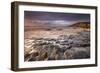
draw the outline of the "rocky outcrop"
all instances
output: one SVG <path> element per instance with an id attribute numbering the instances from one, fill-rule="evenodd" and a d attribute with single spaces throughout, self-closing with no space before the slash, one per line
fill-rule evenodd
<path id="1" fill-rule="evenodd" d="M 52 39 L 48 38 L 44 39 L 44 38 L 34 40 L 31 45 L 32 49 L 37 51 L 34 52 L 34 51 L 29 54 L 27 53 L 25 56 L 25 61 L 35 61 L 50 60 L 57 60 L 72 59 L 79 59 L 90 58 L 90 32 L 86 31 L 82 31 L 84 32 L 77 33 L 77 35 L 68 35 L 70 36 L 66 35 L 61 35 L 56 39 Z"/>

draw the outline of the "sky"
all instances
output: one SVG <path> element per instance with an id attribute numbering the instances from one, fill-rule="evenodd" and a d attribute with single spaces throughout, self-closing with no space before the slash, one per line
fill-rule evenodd
<path id="1" fill-rule="evenodd" d="M 86 14 L 72 13 L 65 13 L 51 12 L 46 12 L 32 11 L 24 11 L 25 26 L 29 26 L 27 25 L 32 26 L 39 26 L 37 25 L 42 26 L 42 25 L 45 26 L 66 26 L 71 25 L 78 22 L 89 22 L 90 20 L 90 14 Z"/>

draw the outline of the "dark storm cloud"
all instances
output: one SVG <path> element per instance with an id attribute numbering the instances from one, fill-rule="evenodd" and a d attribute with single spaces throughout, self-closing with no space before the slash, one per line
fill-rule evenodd
<path id="1" fill-rule="evenodd" d="M 53 24 L 58 25 L 67 25 L 72 24 L 76 22 L 83 22 L 81 21 L 85 22 L 89 22 L 90 20 L 90 14 L 86 14 L 72 13 L 65 13 L 51 12 L 44 12 L 30 11 L 25 11 L 24 14 L 24 16 L 26 20 L 30 20 L 34 23 L 38 22 L 36 23 L 47 24 L 51 24 L 55 25 Z"/>
<path id="2" fill-rule="evenodd" d="M 88 14 L 81 14 L 77 13 L 79 14 L 75 13 L 61 13 L 47 12 L 43 12 L 29 11 L 25 11 L 25 18 L 37 20 L 67 20 L 71 21 L 78 20 L 90 20 L 90 15 Z"/>

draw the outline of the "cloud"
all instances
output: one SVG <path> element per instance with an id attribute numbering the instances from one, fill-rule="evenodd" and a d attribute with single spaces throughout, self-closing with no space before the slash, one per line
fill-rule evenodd
<path id="1" fill-rule="evenodd" d="M 52 26 L 67 26 L 72 24 L 76 22 L 75 21 L 71 21 L 61 20 L 33 20 L 32 22 L 33 26 L 35 24 L 47 25 Z"/>

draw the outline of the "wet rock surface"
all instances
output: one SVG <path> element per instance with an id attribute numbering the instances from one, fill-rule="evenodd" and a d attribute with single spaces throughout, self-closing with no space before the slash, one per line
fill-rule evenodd
<path id="1" fill-rule="evenodd" d="M 31 39 L 31 43 L 30 41 L 29 43 L 30 39 L 27 40 L 27 44 L 28 44 L 25 48 L 25 61 L 36 61 L 51 60 L 60 60 L 75 59 L 81 59 L 90 58 L 90 32 L 86 31 L 82 32 L 76 34 L 78 35 L 68 35 L 70 36 L 66 35 L 61 35 L 56 39 L 45 38 L 33 39 L 35 38 Z"/>

